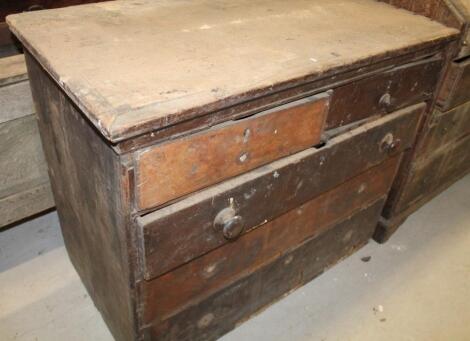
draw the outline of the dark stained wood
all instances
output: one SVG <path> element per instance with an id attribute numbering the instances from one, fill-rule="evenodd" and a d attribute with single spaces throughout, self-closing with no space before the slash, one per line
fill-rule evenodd
<path id="1" fill-rule="evenodd" d="M 222 209 L 232 206 L 243 219 L 246 232 L 254 228 L 334 187 L 361 172 L 386 160 L 390 155 L 380 147 L 385 137 L 390 135 L 401 142 L 395 152 L 398 153 L 411 146 L 414 141 L 418 123 L 425 108 L 424 103 L 397 112 L 365 125 L 331 140 L 322 149 L 310 149 L 265 166 L 237 178 L 232 179 L 148 215 L 138 218 L 138 222 L 142 229 L 142 244 L 144 256 L 144 277 L 150 279 L 211 250 L 227 242 L 223 235 L 214 231 L 213 224 L 215 218 Z"/>
<path id="2" fill-rule="evenodd" d="M 444 61 L 441 57 L 433 57 L 433 58 L 422 60 L 409 64 L 391 69 L 387 71 L 358 81 L 352 82 L 334 89 L 330 105 L 327 122 L 327 129 L 345 125 L 374 115 L 388 113 L 404 107 L 431 99 L 440 76 L 440 74 Z"/>
<path id="3" fill-rule="evenodd" d="M 39 119 L 39 125 L 53 190 L 65 244 L 72 263 L 79 274 L 92 299 L 108 325 L 116 340 L 128 341 L 135 337 L 134 314 L 132 307 L 132 291 L 130 285 L 130 274 L 125 226 L 128 212 L 128 203 L 122 201 L 121 170 L 118 157 L 68 100 L 57 86 L 27 53 L 27 65 L 30 76 L 33 96 Z"/>
<path id="4" fill-rule="evenodd" d="M 322 94 L 298 101 L 243 119 L 223 124 L 206 131 L 136 152 L 134 156 L 136 160 L 135 171 L 136 176 L 135 185 L 138 210 L 143 210 L 164 204 L 169 201 L 252 169 L 262 165 L 316 145 L 320 142 L 328 109 L 328 95 Z"/>
<path id="5" fill-rule="evenodd" d="M 470 170 L 470 134 L 460 139 L 441 148 L 431 155 L 419 158 L 412 163 L 406 182 L 400 195 L 388 201 L 384 211 L 384 217 L 388 219 L 403 212 L 417 203 L 436 193 L 438 188 L 442 188 L 443 183 L 449 185 L 465 174 Z"/>
<path id="6" fill-rule="evenodd" d="M 470 173 L 470 162 L 467 161 L 467 165 L 463 164 L 462 159 L 458 158 L 457 161 L 457 165 L 446 169 L 449 171 L 438 177 L 436 182 L 432 186 L 421 198 L 408 205 L 407 208 L 399 212 L 395 212 L 387 218 L 381 217 L 373 237 L 376 242 L 383 243 L 387 242 L 389 239 L 411 214 L 416 211 L 422 206 L 424 205 L 461 178 Z M 469 146 L 459 147 L 468 149 Z M 459 153 L 455 152 L 454 155 Z"/>
<path id="7" fill-rule="evenodd" d="M 422 158 L 426 156 L 429 156 L 438 151 L 438 149 L 456 141 L 462 137 L 470 133 L 470 102 L 468 102 L 447 112 L 442 112 L 436 108 L 434 111 L 431 120 L 420 138 L 418 146 L 418 157 Z"/>
<path id="8" fill-rule="evenodd" d="M 307 239 L 320 234 L 329 226 L 350 216 L 380 199 L 386 196 L 393 180 L 401 157 L 395 157 L 365 172 L 287 213 L 280 217 L 265 224 L 235 241 L 213 251 L 152 281 L 143 281 L 142 288 L 144 295 L 144 320 L 150 322 L 157 317 L 162 320 L 167 316 L 200 297 L 217 290 L 239 278 L 255 271 L 260 267 L 278 256 L 286 250 L 293 248 Z M 315 224 L 305 224 L 307 220 Z"/>
<path id="9" fill-rule="evenodd" d="M 206 298 L 196 302 L 163 322 L 155 321 L 156 323 L 148 326 L 144 331 L 147 340 L 169 340 L 190 341 L 203 340 L 208 341 L 213 340 L 232 329 L 238 324 L 291 290 L 296 288 L 316 277 L 343 258 L 349 255 L 367 243 L 373 232 L 377 218 L 384 201 L 380 201 L 331 228 L 324 234 L 307 240 L 295 248 L 286 251 L 278 258 L 249 275 L 213 294 Z M 300 224 L 314 225 L 311 220 L 307 219 Z M 286 221 L 285 225 L 291 227 L 290 222 Z"/>
<path id="10" fill-rule="evenodd" d="M 453 62 L 448 70 L 445 81 L 439 93 L 438 103 L 442 111 L 447 111 L 470 100 L 470 58 L 469 58 L 459 62 Z"/>
<path id="11" fill-rule="evenodd" d="M 43 139 L 67 249 L 73 263 L 116 340 L 212 340 L 290 290 L 306 282 L 366 243 L 373 233 L 398 165 L 414 144 L 423 117 L 434 98 L 433 87 L 452 45 L 460 38 L 457 30 L 372 0 L 326 0 L 313 4 L 307 1 L 201 1 L 142 1 L 123 1 L 12 16 L 7 20 L 30 54 L 28 58 Z M 222 177 L 203 184 L 177 184 L 177 174 L 186 167 L 187 156 L 167 167 L 169 180 L 159 184 L 158 191 L 168 191 L 167 186 L 179 186 L 186 191 L 138 207 L 139 193 L 152 185 L 152 177 L 143 182 L 137 164 L 143 152 L 193 139 L 232 123 L 237 125 L 263 116 L 263 111 L 326 92 L 336 97 L 335 113 L 321 143 L 288 156 L 278 151 L 259 164 L 231 178 L 228 167 Z M 235 227 L 245 227 L 238 240 L 227 241 L 221 230 L 214 229 L 214 221 L 222 209 L 230 207 L 237 215 Z M 312 138 L 304 132 L 306 119 L 288 120 L 284 125 L 297 126 L 298 139 Z"/>

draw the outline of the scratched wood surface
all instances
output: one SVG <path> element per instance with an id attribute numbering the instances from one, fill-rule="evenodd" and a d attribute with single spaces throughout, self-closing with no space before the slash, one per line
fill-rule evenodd
<path id="1" fill-rule="evenodd" d="M 214 219 L 221 210 L 232 205 L 243 219 L 246 232 L 256 228 L 264 223 L 328 190 L 365 170 L 386 160 L 390 155 L 381 148 L 384 137 L 390 135 L 401 142 L 395 153 L 398 153 L 410 147 L 414 141 L 417 125 L 426 106 L 423 104 L 402 110 L 370 123 L 330 140 L 325 147 L 318 149 L 313 148 L 272 163 L 251 172 L 209 188 L 174 204 L 138 218 L 142 231 L 144 277 L 150 279 L 228 242 L 222 234 L 214 232 L 213 223 Z"/>
<path id="2" fill-rule="evenodd" d="M 55 10 L 25 13 L 6 17 L 11 29 L 90 119 L 107 139 L 117 141 L 154 129 L 165 126 L 272 91 L 319 78 L 348 67 L 359 67 L 381 58 L 389 58 L 413 49 L 455 38 L 457 31 L 423 17 L 372 0 L 272 1 L 197 1 L 144 0 L 140 1 L 116 1 Z"/>
<path id="3" fill-rule="evenodd" d="M 62 233 L 69 257 L 95 304 L 116 340 L 123 341 L 133 340 L 135 336 L 134 315 L 132 308 L 132 291 L 130 287 L 131 269 L 130 269 L 125 226 L 127 220 L 128 202 L 123 200 L 124 191 L 118 157 L 67 99 L 61 90 L 29 55 L 27 55 L 28 70 L 30 75 L 33 95 L 38 113 L 38 122 L 47 162 Z"/>
<path id="4" fill-rule="evenodd" d="M 136 191 L 138 209 L 148 209 L 234 176 L 272 161 L 311 147 L 320 142 L 328 109 L 329 95 L 323 94 L 298 101 L 243 119 L 216 126 L 205 131 L 136 152 Z"/>
<path id="5" fill-rule="evenodd" d="M 210 341 L 215 340 L 264 307 L 274 302 L 288 292 L 306 283 L 326 270 L 367 243 L 374 230 L 376 221 L 383 205 L 383 199 L 356 213 L 339 223 L 326 229 L 325 233 L 310 238 L 295 247 L 285 251 L 278 257 L 256 271 L 223 288 L 194 304 L 186 307 L 162 322 L 155 320 L 153 324 L 144 325 L 144 334 L 148 336 L 148 340 L 177 340 L 181 341 L 198 340 Z M 279 218 L 278 225 L 295 229 L 303 225 L 314 228 L 315 222 L 310 219 L 308 215 L 302 215 L 292 223 L 289 213 Z M 294 210 L 292 214 L 298 214 Z"/>
<path id="6" fill-rule="evenodd" d="M 142 286 L 144 298 L 143 302 L 144 324 L 156 319 L 164 320 L 173 313 L 197 299 L 230 284 L 235 280 L 255 271 L 261 266 L 278 257 L 280 253 L 295 247 L 307 239 L 317 236 L 324 232 L 327 228 L 335 223 L 343 220 L 387 195 L 400 161 L 400 156 L 396 156 L 378 166 L 374 167 L 329 191 L 324 193 L 293 210 L 281 219 L 276 219 L 245 235 L 233 243 L 229 243 L 183 266 L 152 281 L 143 281 Z M 298 221 L 312 221 L 314 224 L 303 224 Z M 284 225 L 289 221 L 289 229 Z M 177 291 L 171 288 L 180 288 Z"/>

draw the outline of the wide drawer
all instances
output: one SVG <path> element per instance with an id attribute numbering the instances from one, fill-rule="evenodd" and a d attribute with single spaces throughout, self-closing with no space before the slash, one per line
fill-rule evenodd
<path id="1" fill-rule="evenodd" d="M 469 57 L 459 62 L 453 62 L 449 68 L 438 98 L 438 103 L 442 110 L 445 111 L 449 110 L 470 100 L 470 57 Z"/>
<path id="2" fill-rule="evenodd" d="M 336 223 L 349 217 L 380 200 L 385 198 L 395 176 L 401 157 L 397 155 L 349 180 L 250 232 L 243 235 L 235 243 L 229 243 L 206 254 L 156 279 L 144 283 L 145 302 L 149 302 L 145 309 L 145 319 L 150 321 L 153 317 L 158 316 L 163 319 L 194 300 L 216 290 L 257 269 L 285 252 L 298 246 L 305 240 L 319 235 Z"/>
<path id="3" fill-rule="evenodd" d="M 169 201 L 275 160 L 313 146 L 320 142 L 328 108 L 329 96 L 325 93 L 297 101 L 242 119 L 222 124 L 205 131 L 138 151 L 134 155 L 136 161 L 135 174 L 136 205 L 138 210 L 144 210 L 161 205 Z"/>
<path id="4" fill-rule="evenodd" d="M 245 274 L 239 279 L 212 292 L 208 292 L 207 296 L 194 300 L 169 316 L 145 316 L 143 327 L 148 338 L 154 340 L 214 340 L 223 333 L 235 327 L 238 323 L 265 306 L 272 303 L 283 295 L 316 277 L 342 259 L 351 254 L 366 243 L 372 237 L 384 201 L 380 200 L 369 206 L 365 206 L 357 213 L 335 224 L 319 235 L 308 239 L 292 248 L 249 274 Z M 309 227 L 313 229 L 316 223 L 306 215 L 302 218 L 293 218 L 297 215 L 294 211 L 291 216 L 287 215 L 279 218 L 276 224 L 286 230 Z M 144 311 L 148 310 L 150 305 L 159 305 L 161 297 L 153 301 L 148 297 Z M 170 291 L 177 293 L 185 288 L 173 286 Z M 191 284 L 187 282 L 186 289 Z M 214 280 L 210 284 L 217 284 Z"/>
<path id="5" fill-rule="evenodd" d="M 420 117 L 427 105 L 419 104 L 376 120 L 333 138 L 320 148 L 311 148 L 267 165 L 245 174 L 199 192 L 174 204 L 138 218 L 137 222 L 141 230 L 141 243 L 143 271 L 146 279 L 153 278 L 227 243 L 232 239 L 257 227 L 329 190 L 362 172 L 381 163 L 391 156 L 399 153 L 413 144 Z"/>
<path id="6" fill-rule="evenodd" d="M 375 115 L 379 115 L 390 112 L 431 99 L 433 95 L 440 76 L 443 60 L 439 57 L 433 57 L 397 67 L 360 80 L 354 81 L 342 86 L 335 88 L 332 96 L 326 125 L 326 129 L 334 128 Z"/>

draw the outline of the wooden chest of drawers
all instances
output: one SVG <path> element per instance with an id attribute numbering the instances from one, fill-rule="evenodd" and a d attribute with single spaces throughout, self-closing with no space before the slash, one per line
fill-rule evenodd
<path id="1" fill-rule="evenodd" d="M 33 102 L 26 71 L 26 66 L 22 55 L 0 58 L 0 228 L 27 217 L 53 207 L 54 203 L 40 140 L 36 117 L 34 113 Z"/>
<path id="2" fill-rule="evenodd" d="M 404 153 L 411 148 L 433 96 L 451 43 L 458 39 L 458 31 L 382 3 L 366 0 L 228 2 L 121 1 L 7 17 L 10 27 L 25 46 L 34 99 L 40 118 L 39 124 L 65 242 L 72 261 L 116 340 L 213 340 L 236 325 L 291 290 L 307 282 L 366 243 L 373 234 L 388 193 Z"/>
<path id="3" fill-rule="evenodd" d="M 381 221 L 375 235 L 376 240 L 382 242 L 386 241 L 405 219 L 417 209 L 470 171 L 470 47 L 470 0 L 447 0 L 443 1 L 433 0 L 410 1 L 406 0 L 385 1 L 426 16 L 460 30 L 461 36 L 452 53 L 447 66 L 444 78 L 440 85 L 435 103 L 424 121 L 423 128 L 414 146 L 402 166 L 398 177 L 394 184 L 383 213 Z"/>

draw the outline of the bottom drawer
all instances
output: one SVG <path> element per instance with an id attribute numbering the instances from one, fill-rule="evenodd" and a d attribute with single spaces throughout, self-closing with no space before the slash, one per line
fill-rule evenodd
<path id="1" fill-rule="evenodd" d="M 142 287 L 144 295 L 144 321 L 151 321 L 156 318 L 163 320 L 185 307 L 188 303 L 207 295 L 260 268 L 288 250 L 295 248 L 305 240 L 316 236 L 322 233 L 337 222 L 343 220 L 387 195 L 398 167 L 400 156 L 396 156 L 377 166 L 372 168 L 344 183 L 250 232 L 243 235 L 236 241 L 229 243 L 170 272 L 154 280 L 144 282 Z"/>
<path id="2" fill-rule="evenodd" d="M 219 290 L 212 293 L 197 302 L 193 302 L 164 321 L 156 321 L 144 327 L 144 333 L 148 339 L 157 340 L 213 340 L 232 329 L 239 323 L 291 290 L 304 284 L 320 274 L 343 258 L 349 255 L 366 243 L 374 232 L 377 220 L 383 206 L 384 199 L 380 199 L 340 222 L 336 223 L 321 234 L 308 239 L 260 268 L 256 271 Z M 291 230 L 296 230 L 300 221 L 292 220 L 297 211 L 293 211 L 280 218 L 283 228 Z M 309 219 L 302 219 L 301 224 L 315 229 L 316 221 Z M 172 290 L 180 290 L 177 286 Z"/>

